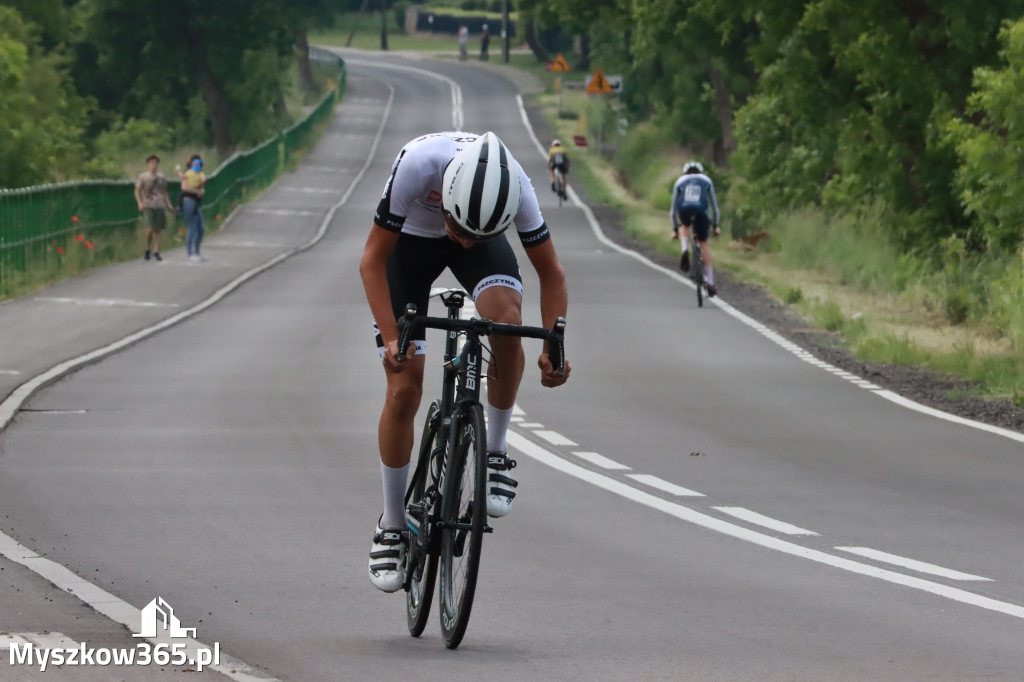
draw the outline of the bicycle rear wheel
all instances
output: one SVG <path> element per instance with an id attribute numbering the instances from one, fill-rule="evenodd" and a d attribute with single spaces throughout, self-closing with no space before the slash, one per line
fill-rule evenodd
<path id="1" fill-rule="evenodd" d="M 419 457 L 406 497 L 406 506 L 411 523 L 418 527 L 411 535 L 410 547 L 406 557 L 406 574 L 409 578 L 409 589 L 406 596 L 407 622 L 410 634 L 414 637 L 419 637 L 427 623 L 435 585 L 438 560 L 437 551 L 431 551 L 433 542 L 430 536 L 433 529 L 429 520 L 431 513 L 431 499 L 423 499 L 431 481 L 431 456 L 436 447 L 444 443 L 437 443 L 440 421 L 438 417 L 439 401 L 435 400 L 429 407 L 420 443 Z"/>
<path id="2" fill-rule="evenodd" d="M 696 290 L 698 307 L 703 307 L 704 271 L 702 257 L 702 253 L 699 244 L 695 243 L 692 247 L 693 274 L 692 278 L 696 286 Z"/>
<path id="3" fill-rule="evenodd" d="M 464 409 L 454 422 L 442 506 L 442 532 L 440 566 L 440 615 L 444 644 L 451 649 L 458 647 L 466 631 L 473 602 L 486 519 L 486 436 L 482 407 L 478 404 L 472 404 Z"/>

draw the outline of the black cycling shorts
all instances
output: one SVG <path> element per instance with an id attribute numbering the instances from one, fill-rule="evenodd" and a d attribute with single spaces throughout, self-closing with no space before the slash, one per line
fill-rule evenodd
<path id="1" fill-rule="evenodd" d="M 706 213 L 698 206 L 684 204 L 676 207 L 676 214 L 683 226 L 694 229 L 694 234 L 698 242 L 706 242 L 710 234 L 710 220 Z"/>
<path id="2" fill-rule="evenodd" d="M 464 289 L 475 299 L 486 289 L 497 286 L 510 288 L 522 294 L 523 288 L 517 259 L 506 238 L 502 237 L 479 243 L 468 249 L 448 238 L 425 238 L 402 233 L 387 262 L 386 269 L 393 313 L 396 319 L 402 316 L 408 303 L 416 304 L 419 314 L 426 314 L 432 285 L 446 268 L 450 270 Z M 414 331 L 412 338 L 416 343 L 418 355 L 425 353 L 425 329 L 421 327 Z M 383 341 L 375 323 L 374 328 L 378 350 L 383 358 Z"/>

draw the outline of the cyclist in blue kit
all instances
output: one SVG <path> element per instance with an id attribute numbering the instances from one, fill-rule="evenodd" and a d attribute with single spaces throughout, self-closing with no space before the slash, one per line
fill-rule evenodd
<path id="1" fill-rule="evenodd" d="M 679 268 L 685 273 L 690 270 L 689 255 L 689 240 L 692 228 L 704 261 L 704 279 L 709 298 L 717 295 L 717 289 L 714 283 L 711 250 L 708 240 L 712 228 L 716 235 L 720 234 L 719 223 L 720 214 L 713 183 L 709 177 L 705 175 L 703 167 L 699 162 L 691 161 L 683 167 L 683 174 L 677 179 L 672 192 L 672 205 L 670 216 L 672 223 L 672 239 L 680 239 L 680 226 L 684 227 L 681 239 L 682 251 Z"/>

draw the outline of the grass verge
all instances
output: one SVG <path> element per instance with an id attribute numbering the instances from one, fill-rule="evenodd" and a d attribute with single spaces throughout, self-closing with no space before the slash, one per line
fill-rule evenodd
<path id="1" fill-rule="evenodd" d="M 752 249 L 746 242 L 721 240 L 714 244 L 715 264 L 743 280 L 761 285 L 771 296 L 791 306 L 818 328 L 835 334 L 855 356 L 867 361 L 929 368 L 974 382 L 973 395 L 1009 399 L 1024 408 L 1024 264 L 1017 262 L 986 263 L 983 275 L 976 272 L 981 265 L 951 247 L 947 264 L 937 269 L 918 254 L 900 253 L 884 235 L 885 216 L 862 216 L 858 221 L 825 219 L 819 212 L 794 212 L 777 218 L 768 238 Z M 599 155 L 593 151 L 595 103 L 576 91 L 554 93 L 554 76 L 528 56 L 521 57 L 532 62 L 524 68 L 540 77 L 546 90 L 536 98 L 550 124 L 562 140 L 587 133 L 591 149 L 573 152 L 573 181 L 582 185 L 593 199 L 623 213 L 626 233 L 667 255 L 678 254 L 678 242 L 671 240 L 668 218 L 669 187 L 687 155 L 684 150 L 646 144 L 642 137 L 657 138 L 656 131 L 634 131 L 616 139 L 629 158 L 616 162 L 606 154 Z M 623 186 L 630 173 L 638 192 Z M 728 206 L 724 206 L 724 225 L 729 228 Z M 584 114 L 589 122 L 582 126 L 578 114 Z"/>

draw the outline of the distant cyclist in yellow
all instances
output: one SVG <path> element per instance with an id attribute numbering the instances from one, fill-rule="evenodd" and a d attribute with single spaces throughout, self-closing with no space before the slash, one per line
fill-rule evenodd
<path id="1" fill-rule="evenodd" d="M 549 149 L 549 160 L 548 162 L 552 191 L 556 191 L 555 180 L 555 168 L 562 170 L 564 188 L 563 186 L 562 198 L 567 200 L 568 177 L 570 162 L 567 150 L 562 145 L 560 139 L 554 139 Z"/>

